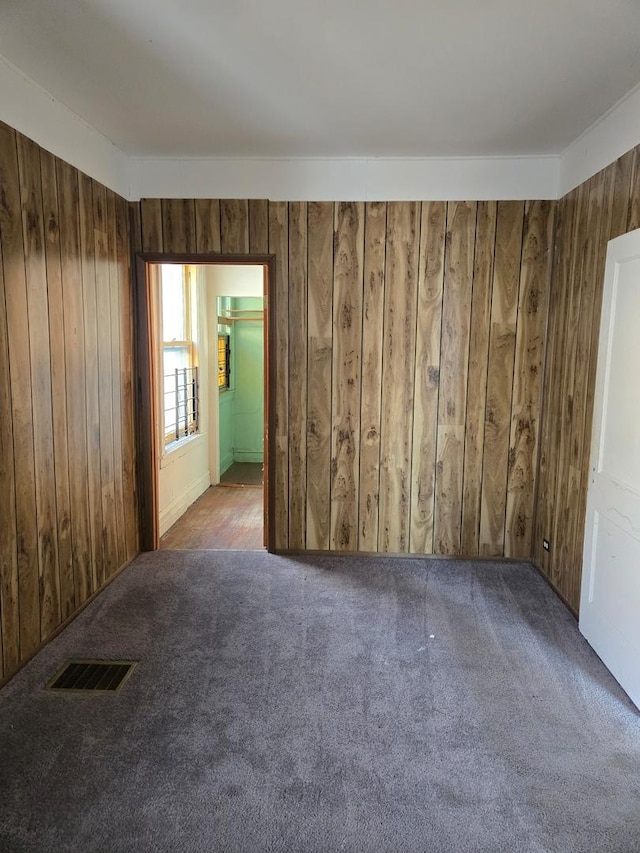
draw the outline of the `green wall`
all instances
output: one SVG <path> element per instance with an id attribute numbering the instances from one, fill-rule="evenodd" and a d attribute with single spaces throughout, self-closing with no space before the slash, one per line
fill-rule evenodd
<path id="1" fill-rule="evenodd" d="M 220 391 L 219 408 L 219 436 L 220 458 L 220 473 L 221 475 L 230 467 L 234 460 L 233 451 L 232 406 L 235 391 Z"/>
<path id="2" fill-rule="evenodd" d="M 234 462 L 263 462 L 264 397 L 263 380 L 263 353 L 264 331 L 262 322 L 237 320 L 233 325 L 231 335 L 231 390 L 220 392 L 219 423 L 221 475 Z M 263 298 L 246 298 L 229 299 L 231 309 L 238 310 L 261 311 L 263 307 Z"/>

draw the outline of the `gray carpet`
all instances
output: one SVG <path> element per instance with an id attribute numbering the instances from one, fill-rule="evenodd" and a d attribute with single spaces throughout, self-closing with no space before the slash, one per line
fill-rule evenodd
<path id="1" fill-rule="evenodd" d="M 164 551 L 141 557 L 0 693 L 0 851 L 363 851 L 629 853 L 640 850 L 640 716 L 578 633 L 574 619 L 529 565 L 381 559 L 275 557 L 265 553 Z M 141 663 L 116 697 L 53 695 L 40 688 L 68 656 L 135 658 Z"/>

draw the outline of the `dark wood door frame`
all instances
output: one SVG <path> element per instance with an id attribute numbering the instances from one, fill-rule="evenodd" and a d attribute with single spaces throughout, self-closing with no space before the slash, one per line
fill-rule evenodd
<path id="1" fill-rule="evenodd" d="M 266 271 L 264 278 L 266 344 L 264 369 L 265 381 L 265 414 L 266 436 L 265 459 L 266 463 L 265 494 L 266 523 L 265 528 L 265 545 L 268 551 L 273 551 L 275 546 L 275 475 L 273 461 L 275 457 L 275 427 L 273 422 L 275 410 L 276 308 L 275 300 L 276 256 L 272 254 L 227 255 L 207 253 L 159 253 L 137 252 L 135 267 L 136 340 L 137 414 L 137 470 L 140 546 L 142 551 L 155 550 L 159 545 L 157 499 L 157 453 L 154 429 L 154 391 L 150 281 L 147 266 L 151 264 L 172 263 L 200 265 L 212 264 L 241 265 L 262 265 Z"/>

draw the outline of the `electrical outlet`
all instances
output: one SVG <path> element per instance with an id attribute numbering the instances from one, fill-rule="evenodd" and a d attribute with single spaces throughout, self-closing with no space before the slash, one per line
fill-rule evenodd
<path id="1" fill-rule="evenodd" d="M 549 540 L 545 539 L 543 539 L 543 549 L 548 552 L 550 551 L 550 545 Z"/>

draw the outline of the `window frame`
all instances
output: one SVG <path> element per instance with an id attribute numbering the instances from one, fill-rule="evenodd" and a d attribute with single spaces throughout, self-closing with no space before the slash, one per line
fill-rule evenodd
<path id="1" fill-rule="evenodd" d="M 159 352 L 159 379 L 160 416 L 159 431 L 165 453 L 179 446 L 186 440 L 200 434 L 201 405 L 199 391 L 199 364 L 198 331 L 194 320 L 193 303 L 197 299 L 196 288 L 196 266 L 189 264 L 168 264 L 159 264 L 158 286 Z M 186 434 L 176 436 L 178 417 L 178 404 L 172 408 L 175 415 L 174 422 L 167 428 L 165 402 L 166 398 L 165 381 L 172 376 L 165 373 L 165 353 L 167 349 L 186 349 L 189 366 L 187 370 L 191 372 L 191 382 L 195 381 L 195 410 L 198 415 L 194 418 L 194 409 L 190 410 Z M 163 266 L 179 266 L 182 274 L 183 306 L 183 329 L 191 335 L 183 340 L 174 339 L 170 341 L 164 340 L 163 289 Z"/>

